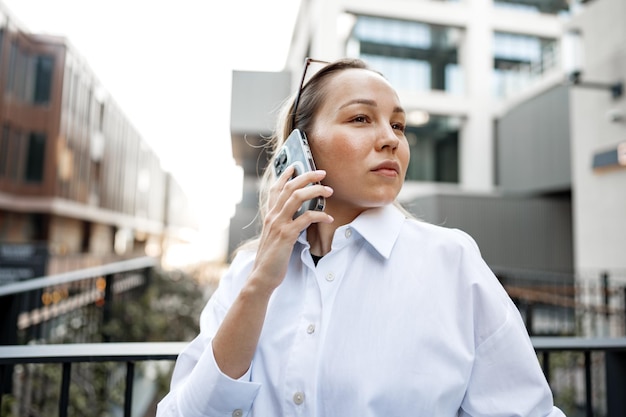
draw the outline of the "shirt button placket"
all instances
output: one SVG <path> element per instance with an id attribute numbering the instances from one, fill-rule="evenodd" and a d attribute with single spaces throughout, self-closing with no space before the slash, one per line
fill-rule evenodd
<path id="1" fill-rule="evenodd" d="M 326 281 L 331 282 L 333 282 L 335 280 L 335 276 L 334 273 L 330 272 L 328 272 L 325 277 Z"/>
<path id="2" fill-rule="evenodd" d="M 232 412 L 232 417 L 242 417 L 243 415 L 243 411 L 241 409 L 237 409 Z"/>

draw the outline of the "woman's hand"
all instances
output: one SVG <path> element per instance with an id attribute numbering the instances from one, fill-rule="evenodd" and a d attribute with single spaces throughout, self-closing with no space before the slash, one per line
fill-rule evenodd
<path id="1" fill-rule="evenodd" d="M 304 201 L 319 196 L 326 198 L 332 196 L 332 188 L 318 184 L 308 185 L 322 180 L 327 174 L 323 171 L 316 171 L 300 175 L 290 181 L 294 167 L 289 167 L 279 178 L 270 190 L 269 209 L 264 222 L 256 258 L 249 278 L 230 308 L 212 342 L 213 351 L 216 362 L 223 373 L 235 379 L 241 377 L 249 367 L 256 348 L 263 324 L 268 303 L 271 295 L 284 279 L 293 247 L 300 232 L 314 222 L 332 222 L 334 218 L 323 212 L 310 210 L 293 220 L 294 214 Z"/>
<path id="2" fill-rule="evenodd" d="M 328 199 L 332 194 L 333 190 L 329 187 L 315 183 L 321 181 L 326 175 L 325 171 L 319 170 L 303 174 L 291 179 L 295 168 L 291 166 L 286 169 L 270 189 L 267 214 L 264 221 L 255 263 L 250 278 L 256 280 L 256 283 L 266 290 L 272 292 L 282 281 L 286 273 L 293 246 L 300 232 L 315 222 L 330 223 L 334 220 L 330 215 L 320 211 L 308 210 L 294 220 L 293 216 L 305 201 L 320 196 Z"/>

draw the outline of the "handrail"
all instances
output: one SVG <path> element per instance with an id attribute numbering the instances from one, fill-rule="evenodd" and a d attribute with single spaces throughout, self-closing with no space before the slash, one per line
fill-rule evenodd
<path id="1" fill-rule="evenodd" d="M 33 363 L 95 362 L 114 361 L 175 360 L 178 355 L 189 342 L 133 342 L 131 343 L 83 343 L 36 345 L 20 345 L 0 346 L 0 364 Z M 537 352 L 550 351 L 626 351 L 626 337 L 618 338 L 551 337 L 531 337 L 533 346 Z"/>
<path id="2" fill-rule="evenodd" d="M 0 364 L 31 363 L 97 362 L 115 362 L 153 360 L 174 360 L 187 344 L 189 342 L 133 342 L 131 343 L 80 343 L 37 345 L 22 345 L 0 346 Z M 581 352 L 585 351 L 626 352 L 626 337 L 604 338 L 569 337 L 557 337 L 536 336 L 531 338 L 533 346 L 537 352 L 574 351 Z"/>
<path id="3" fill-rule="evenodd" d="M 102 362 L 111 361 L 115 362 L 157 360 L 175 360 L 178 355 L 189 342 L 135 342 L 131 343 L 87 343 L 65 344 L 31 345 L 20 345 L 0 346 L 0 364 L 37 363 L 95 362 Z"/>
<path id="4" fill-rule="evenodd" d="M 16 294 L 43 288 L 82 280 L 93 277 L 109 275 L 128 271 L 154 267 L 158 265 L 158 259 L 146 256 L 107 264 L 74 271 L 30 279 L 26 281 L 16 282 L 0 286 L 0 297 L 8 295 Z"/>
<path id="5" fill-rule="evenodd" d="M 0 372 L 7 366 L 28 363 L 60 363 L 63 368 L 63 376 L 59 406 L 59 416 L 66 416 L 69 399 L 70 370 L 73 363 L 88 362 L 126 362 L 127 369 L 124 408 L 124 416 L 130 416 L 132 403 L 134 367 L 136 361 L 159 360 L 175 360 L 189 342 L 143 342 L 139 343 L 92 343 L 9 346 L 0 346 Z M 594 412 L 592 401 L 591 352 L 605 352 L 607 356 L 611 355 L 618 360 L 619 366 L 626 366 L 626 337 L 616 338 L 552 337 L 531 337 L 531 341 L 536 352 L 544 357 L 542 366 L 548 380 L 550 380 L 550 354 L 556 352 L 575 351 L 584 353 L 586 416 L 592 416 Z M 624 377 L 618 375 L 617 379 L 607 380 L 607 395 L 612 398 L 609 408 L 619 416 L 626 408 L 626 404 L 621 399 Z M 2 400 L 0 395 L 0 405 Z"/>
<path id="6" fill-rule="evenodd" d="M 536 351 L 612 351 L 617 352 L 622 351 L 626 351 L 626 337 L 612 338 L 596 338 L 574 337 L 544 337 L 536 336 L 531 338 L 532 344 Z"/>

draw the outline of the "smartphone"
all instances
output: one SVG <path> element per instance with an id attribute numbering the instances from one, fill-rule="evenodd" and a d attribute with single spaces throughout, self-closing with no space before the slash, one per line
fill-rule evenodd
<path id="1" fill-rule="evenodd" d="M 312 155 L 305 133 L 298 129 L 294 129 L 286 140 L 284 144 L 279 151 L 274 161 L 274 171 L 277 177 L 281 175 L 289 166 L 294 165 L 295 169 L 292 178 L 307 172 L 316 170 Z M 320 196 L 311 200 L 305 201 L 294 215 L 294 219 L 300 216 L 307 210 L 312 210 L 323 211 L 325 206 L 325 199 Z"/>

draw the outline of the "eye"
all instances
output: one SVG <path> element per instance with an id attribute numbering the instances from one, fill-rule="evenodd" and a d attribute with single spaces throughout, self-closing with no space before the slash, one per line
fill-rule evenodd
<path id="1" fill-rule="evenodd" d="M 352 118 L 351 121 L 355 123 L 367 123 L 368 121 L 368 120 L 367 116 L 363 115 L 357 115 Z"/>
<path id="2" fill-rule="evenodd" d="M 391 123 L 391 125 L 392 129 L 402 131 L 400 132 L 405 132 L 405 125 L 401 123 Z"/>

